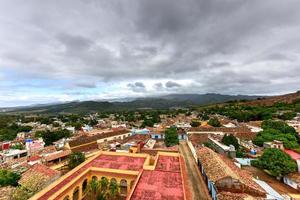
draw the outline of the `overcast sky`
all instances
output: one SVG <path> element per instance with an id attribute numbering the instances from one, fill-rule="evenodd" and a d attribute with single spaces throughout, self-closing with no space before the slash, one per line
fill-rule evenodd
<path id="1" fill-rule="evenodd" d="M 226 94 L 280 94 L 300 90 L 300 0 L 294 0 L 102 0 L 0 0 L 0 107 L 62 101 L 135 97 L 158 95 L 173 93 L 203 93 L 212 92 Z"/>

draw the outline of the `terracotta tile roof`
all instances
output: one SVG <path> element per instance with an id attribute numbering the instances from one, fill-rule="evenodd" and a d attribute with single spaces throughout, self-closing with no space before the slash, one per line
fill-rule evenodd
<path id="1" fill-rule="evenodd" d="M 41 157 L 39 155 L 35 155 L 33 156 L 32 156 L 27 159 L 29 162 L 32 161 L 36 161 L 40 159 Z"/>
<path id="2" fill-rule="evenodd" d="M 0 187 L 0 200 L 11 200 L 11 197 L 10 196 L 15 189 L 15 188 L 11 186 L 7 186 L 5 187 Z"/>
<path id="3" fill-rule="evenodd" d="M 94 142 L 96 143 L 98 139 L 103 139 L 103 138 L 115 136 L 123 134 L 130 132 L 129 131 L 125 129 L 122 130 L 114 131 L 104 133 L 100 133 L 96 135 L 90 136 L 84 136 L 74 139 L 76 140 L 69 141 L 69 144 L 71 148 L 81 145 L 82 145 Z"/>
<path id="4" fill-rule="evenodd" d="M 227 158 L 221 155 L 216 153 L 212 150 L 206 147 L 204 147 L 198 150 L 198 156 L 204 168 L 206 173 L 210 180 L 214 182 L 216 182 L 226 177 L 230 177 L 239 181 L 246 186 L 258 192 L 259 193 L 264 193 L 264 190 L 256 183 L 252 180 L 252 176 L 247 172 L 239 168 L 231 161 Z"/>
<path id="5" fill-rule="evenodd" d="M 191 141 L 194 146 L 198 146 L 196 145 L 202 144 L 206 142 L 208 142 L 208 134 L 192 134 L 188 136 L 190 141 Z"/>
<path id="6" fill-rule="evenodd" d="M 254 197 L 244 193 L 239 193 L 223 192 L 219 192 L 217 196 L 218 200 L 261 200 L 264 198 Z"/>
<path id="7" fill-rule="evenodd" d="M 60 151 L 56 153 L 51 154 L 46 156 L 44 156 L 45 161 L 50 161 L 55 160 L 57 159 L 66 157 L 71 154 L 71 150 L 67 150 L 65 151 Z"/>
<path id="8" fill-rule="evenodd" d="M 21 185 L 26 182 L 26 181 L 30 179 L 30 177 L 34 176 L 38 176 L 43 177 L 46 179 L 51 180 L 56 178 L 59 177 L 60 174 L 61 173 L 48 167 L 42 164 L 37 163 L 37 164 L 34 165 L 25 172 L 22 175 L 21 180 L 20 178 L 19 182 Z"/>
<path id="9" fill-rule="evenodd" d="M 256 133 L 251 132 L 251 129 L 246 126 L 241 126 L 239 127 L 230 128 L 226 127 L 193 127 L 188 129 L 188 132 L 222 132 L 230 134 L 232 134 L 235 136 L 241 138 L 239 139 L 244 139 L 253 140 L 256 135 Z"/>
<path id="10" fill-rule="evenodd" d="M 285 149 L 284 152 L 291 156 L 292 159 L 295 160 L 299 160 L 300 158 L 300 154 L 292 150 Z"/>
<path id="11" fill-rule="evenodd" d="M 298 172 L 293 172 L 295 173 L 291 173 L 287 175 L 288 178 L 298 183 L 299 185 L 300 183 L 300 173 Z"/>

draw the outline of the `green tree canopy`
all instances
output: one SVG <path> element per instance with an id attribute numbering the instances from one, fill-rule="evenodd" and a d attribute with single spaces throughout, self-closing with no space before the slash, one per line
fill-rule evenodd
<path id="1" fill-rule="evenodd" d="M 20 179 L 20 175 L 14 172 L 4 169 L 0 169 L 0 186 L 6 186 L 10 185 L 13 186 L 17 186 L 18 184 L 18 180 Z"/>
<path id="2" fill-rule="evenodd" d="M 265 149 L 262 156 L 257 160 L 252 161 L 251 164 L 259 168 L 267 170 L 270 174 L 277 177 L 278 176 L 283 176 L 289 173 L 294 172 L 297 170 L 297 165 L 295 161 L 291 159 L 291 157 L 287 154 L 279 149 L 273 148 L 269 148 Z"/>
<path id="3" fill-rule="evenodd" d="M 192 127 L 197 127 L 201 125 L 201 122 L 194 120 L 192 120 L 190 124 Z"/>
<path id="4" fill-rule="evenodd" d="M 222 143 L 223 143 L 228 146 L 231 145 L 233 145 L 237 151 L 239 148 L 239 146 L 237 138 L 231 134 L 228 135 L 224 135 L 224 137 L 222 139 Z"/>
<path id="5" fill-rule="evenodd" d="M 80 152 L 75 152 L 73 153 L 69 156 L 69 159 L 68 166 L 71 170 L 72 169 L 79 165 L 85 161 L 85 157 L 84 153 Z"/>
<path id="6" fill-rule="evenodd" d="M 44 141 L 47 146 L 52 144 L 56 141 L 63 138 L 67 138 L 71 136 L 71 132 L 65 129 L 60 129 L 62 130 L 52 131 L 48 131 L 50 130 L 44 131 L 37 131 L 35 134 L 36 137 L 42 137 Z"/>
<path id="7" fill-rule="evenodd" d="M 166 146 L 171 147 L 169 146 L 173 146 L 179 144 L 179 141 L 176 128 L 175 127 L 171 127 L 173 128 L 166 129 L 165 134 L 165 139 L 164 139 Z"/>
<path id="8" fill-rule="evenodd" d="M 213 117 L 215 118 L 211 118 L 208 122 L 208 124 L 214 127 L 220 127 L 221 125 L 221 124 L 218 119 L 219 118 Z"/>

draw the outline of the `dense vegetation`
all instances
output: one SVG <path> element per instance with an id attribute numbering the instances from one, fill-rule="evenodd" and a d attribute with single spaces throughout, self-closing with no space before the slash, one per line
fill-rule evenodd
<path id="1" fill-rule="evenodd" d="M 299 100 L 290 104 L 284 103 L 276 103 L 271 106 L 252 106 L 235 102 L 229 103 L 222 106 L 218 105 L 206 107 L 201 107 L 200 110 L 204 113 L 201 115 L 219 114 L 230 117 L 229 118 L 238 120 L 239 122 L 243 122 L 261 120 L 266 120 L 270 119 L 275 118 L 286 120 L 292 119 L 296 114 L 296 112 L 300 112 L 300 102 Z"/>
<path id="2" fill-rule="evenodd" d="M 211 126 L 216 127 L 220 127 L 221 125 L 221 124 L 218 119 L 219 118 L 214 117 L 210 119 L 209 118 L 208 124 Z"/>
<path id="3" fill-rule="evenodd" d="M 227 135 L 228 134 L 224 135 L 222 139 L 222 143 L 228 146 L 233 145 L 235 147 L 236 153 L 236 157 L 240 158 L 241 157 L 245 157 L 246 155 L 245 151 L 242 146 L 239 145 L 238 140 L 234 135 L 231 134 Z"/>
<path id="4" fill-rule="evenodd" d="M 32 129 L 32 127 L 28 126 L 19 126 L 14 122 L 18 119 L 17 118 L 16 116 L 12 116 L 0 115 L 0 141 L 10 140 L 14 140 L 19 132 L 30 132 Z"/>
<path id="5" fill-rule="evenodd" d="M 70 137 L 71 134 L 70 131 L 69 131 L 65 129 L 59 129 L 61 130 L 53 131 L 48 130 L 44 131 L 38 131 L 35 133 L 35 137 L 42 137 L 46 145 L 51 145 L 56 141 L 63 138 L 67 138 Z"/>
<path id="6" fill-rule="evenodd" d="M 192 127 L 197 127 L 201 125 L 201 122 L 200 121 L 192 120 L 190 124 Z"/>
<path id="7" fill-rule="evenodd" d="M 168 147 L 173 146 L 179 144 L 179 141 L 176 128 L 173 127 L 168 129 L 165 132 L 165 137 L 164 141 L 167 147 L 168 145 Z"/>
<path id="8" fill-rule="evenodd" d="M 13 186 L 17 186 L 18 184 L 18 180 L 20 179 L 20 175 L 14 172 L 4 169 L 0 169 L 0 186 L 6 186 L 10 185 Z"/>
<path id="9" fill-rule="evenodd" d="M 295 172 L 297 169 L 297 165 L 295 161 L 291 159 L 291 157 L 287 154 L 279 149 L 273 148 L 267 148 L 269 149 L 265 149 L 263 155 L 257 160 L 253 160 L 251 163 L 252 165 L 257 167 L 263 169 L 267 170 L 272 176 L 278 176 L 280 177 L 292 172 Z"/>
<path id="10" fill-rule="evenodd" d="M 72 169 L 76 167 L 85 161 L 85 157 L 84 153 L 80 152 L 76 152 L 72 153 L 69 157 L 69 160 L 68 165 L 69 169 Z"/>
<path id="11" fill-rule="evenodd" d="M 274 140 L 278 140 L 283 142 L 285 148 L 290 149 L 294 149 L 299 148 L 299 137 L 294 128 L 290 126 L 288 126 L 285 122 L 272 120 L 265 120 L 267 121 L 263 121 L 262 125 L 263 131 L 262 131 L 258 133 L 253 141 L 253 143 L 259 146 L 263 146 L 264 141 L 265 142 L 270 142 Z"/>

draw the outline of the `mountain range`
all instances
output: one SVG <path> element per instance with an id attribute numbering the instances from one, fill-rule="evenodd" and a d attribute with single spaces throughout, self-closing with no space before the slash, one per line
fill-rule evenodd
<path id="1" fill-rule="evenodd" d="M 196 105 L 205 105 L 218 103 L 222 103 L 230 101 L 241 100 L 254 100 L 263 97 L 261 96 L 235 95 L 227 95 L 211 93 L 206 94 L 171 94 L 163 96 L 154 97 L 142 98 L 126 101 L 78 101 L 61 103 L 45 104 L 36 105 L 19 107 L 9 108 L 4 108 L 0 109 L 0 112 L 11 113 L 77 113 L 85 113 L 95 112 L 116 111 L 126 110 L 147 109 L 164 109 L 188 107 Z"/>

